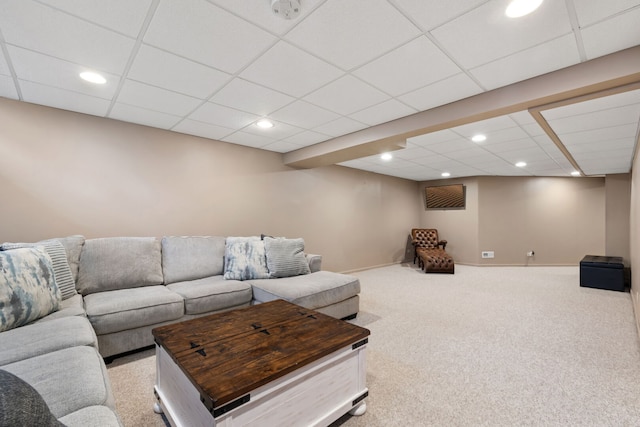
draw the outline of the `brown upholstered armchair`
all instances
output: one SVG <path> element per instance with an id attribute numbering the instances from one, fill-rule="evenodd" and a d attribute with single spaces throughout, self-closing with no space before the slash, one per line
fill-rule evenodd
<path id="1" fill-rule="evenodd" d="M 414 248 L 414 264 L 418 259 L 418 265 L 427 273 L 431 272 L 438 273 L 449 273 L 453 274 L 455 266 L 452 258 L 445 250 L 447 244 L 447 240 L 439 240 L 437 229 L 412 229 L 411 233 L 412 241 Z"/>

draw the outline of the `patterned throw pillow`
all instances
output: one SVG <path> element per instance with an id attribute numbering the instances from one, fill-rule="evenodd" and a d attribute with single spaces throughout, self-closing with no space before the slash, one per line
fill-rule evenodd
<path id="1" fill-rule="evenodd" d="M 264 242 L 257 236 L 255 237 L 227 237 L 225 247 L 225 268 L 224 279 L 230 280 L 269 279 L 269 272 L 266 264 L 265 249 Z"/>
<path id="2" fill-rule="evenodd" d="M 61 295 L 54 279 L 54 275 L 50 257 L 41 246 L 34 248 L 24 248 L 6 251 L 0 251 L 0 332 L 24 325 L 47 315 L 59 309 L 61 300 Z"/>
<path id="3" fill-rule="evenodd" d="M 0 246 L 0 250 L 8 250 L 21 248 L 42 246 L 49 255 L 51 259 L 56 285 L 60 290 L 63 301 L 77 294 L 75 283 L 68 261 L 66 249 L 60 241 L 52 239 L 34 243 L 4 243 Z"/>
<path id="4" fill-rule="evenodd" d="M 270 278 L 280 278 L 308 274 L 310 273 L 309 264 L 304 253 L 305 244 L 302 238 L 293 239 L 279 238 L 273 238 L 265 236 L 264 240 L 265 244 L 267 266 L 270 274 Z"/>

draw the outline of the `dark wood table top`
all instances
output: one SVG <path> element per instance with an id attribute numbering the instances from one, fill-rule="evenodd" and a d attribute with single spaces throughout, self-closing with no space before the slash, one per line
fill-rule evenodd
<path id="1" fill-rule="evenodd" d="M 211 315 L 153 329 L 153 333 L 156 343 L 164 348 L 200 392 L 202 400 L 209 410 L 213 410 L 249 393 L 259 387 L 347 346 L 364 344 L 370 334 L 369 330 L 293 304 L 281 299 L 245 308 Z"/>

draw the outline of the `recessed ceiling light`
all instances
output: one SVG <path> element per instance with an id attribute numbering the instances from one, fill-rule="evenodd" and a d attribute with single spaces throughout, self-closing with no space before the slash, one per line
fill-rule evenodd
<path id="1" fill-rule="evenodd" d="M 443 177 L 450 177 L 451 174 L 448 172 L 444 172 L 440 175 Z"/>
<path id="2" fill-rule="evenodd" d="M 392 154 L 388 153 L 383 153 L 380 157 L 382 160 L 387 161 L 391 160 L 393 158 Z"/>
<path id="3" fill-rule="evenodd" d="M 582 174 L 578 171 L 573 171 L 572 173 L 571 171 L 571 175 L 575 177 L 579 176 Z"/>
<path id="4" fill-rule="evenodd" d="M 473 142 L 477 142 L 476 143 L 485 141 L 487 138 L 486 136 L 481 134 L 476 134 L 478 135 L 475 135 L 471 138 Z"/>
<path id="5" fill-rule="evenodd" d="M 513 18 L 521 17 L 526 15 L 536 10 L 541 4 L 544 0 L 512 0 L 508 6 L 505 12 L 506 16 Z"/>
<path id="6" fill-rule="evenodd" d="M 274 127 L 274 123 L 269 120 L 265 119 L 260 119 L 256 124 L 257 126 L 261 128 L 266 129 Z"/>
<path id="7" fill-rule="evenodd" d="M 79 74 L 82 79 L 89 82 L 96 84 L 105 84 L 106 82 L 106 78 L 95 72 L 87 71 Z"/>
<path id="8" fill-rule="evenodd" d="M 520 161 L 515 164 L 515 166 L 520 167 L 524 167 L 528 164 L 526 162 Z"/>

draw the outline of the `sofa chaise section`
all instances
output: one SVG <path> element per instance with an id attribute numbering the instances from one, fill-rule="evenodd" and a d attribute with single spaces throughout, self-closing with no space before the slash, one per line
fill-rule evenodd
<path id="1" fill-rule="evenodd" d="M 253 291 L 253 303 L 257 304 L 279 299 L 283 299 L 306 308 L 315 310 L 340 319 L 355 317 L 359 309 L 359 301 L 360 283 L 357 277 L 344 274 L 326 271 L 317 271 L 309 274 L 284 278 L 250 280 Z"/>

